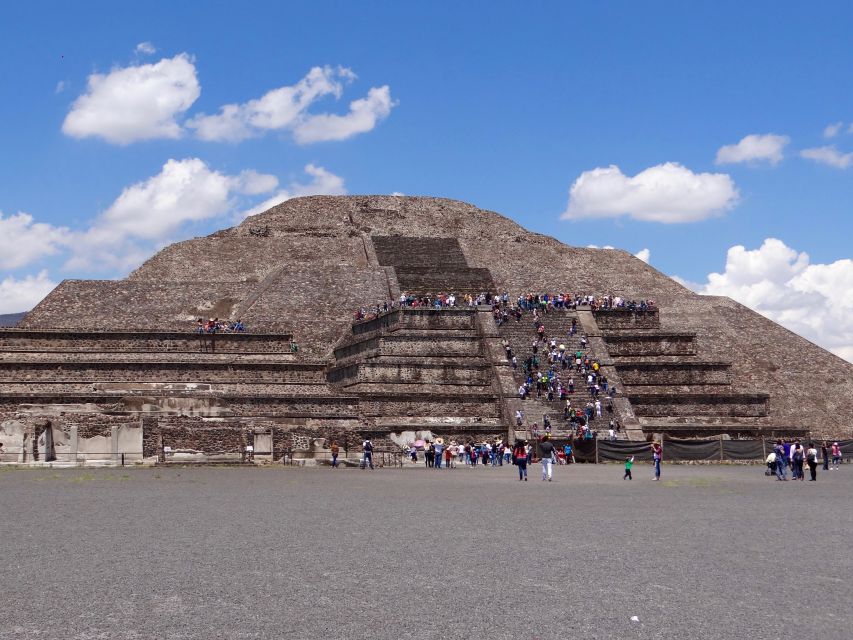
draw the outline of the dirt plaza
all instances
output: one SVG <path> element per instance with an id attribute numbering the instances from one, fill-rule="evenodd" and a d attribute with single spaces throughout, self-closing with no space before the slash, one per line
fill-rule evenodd
<path id="1" fill-rule="evenodd" d="M 633 481 L 623 481 L 621 465 L 557 466 L 553 483 L 541 482 L 539 465 L 532 465 L 529 482 L 519 482 L 514 467 L 443 470 L 406 469 L 250 468 L 0 469 L 0 529 L 4 559 L 1 566 L 0 638 L 401 638 L 554 638 L 579 635 L 592 638 L 775 638 L 804 635 L 825 638 L 850 638 L 849 584 L 853 562 L 850 550 L 852 468 L 820 473 L 817 482 L 779 482 L 764 476 L 762 465 L 664 465 L 661 483 L 653 482 L 651 466 L 635 464 Z"/>

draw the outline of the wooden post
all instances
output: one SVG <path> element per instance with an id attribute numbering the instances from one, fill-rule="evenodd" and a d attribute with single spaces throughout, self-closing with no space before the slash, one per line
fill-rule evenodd
<path id="1" fill-rule="evenodd" d="M 720 446 L 720 462 L 724 462 L 724 457 L 723 438 L 723 434 L 720 434 L 719 438 Z"/>
<path id="2" fill-rule="evenodd" d="M 599 464 L 599 455 L 598 442 L 598 438 L 596 437 L 594 441 L 595 443 L 595 464 Z"/>
<path id="3" fill-rule="evenodd" d="M 766 438 L 762 435 L 761 437 L 762 443 L 763 459 L 765 459 L 765 461 L 767 457 L 766 446 Z"/>

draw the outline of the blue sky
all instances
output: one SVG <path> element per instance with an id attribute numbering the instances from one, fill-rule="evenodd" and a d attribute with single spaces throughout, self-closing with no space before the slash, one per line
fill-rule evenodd
<path id="1" fill-rule="evenodd" d="M 161 244 L 229 226 L 262 201 L 314 191 L 445 196 L 502 212 L 527 227 L 575 245 L 615 246 L 635 253 L 646 248 L 654 267 L 690 281 L 697 290 L 734 296 L 848 357 L 853 357 L 853 325 L 829 335 L 833 317 L 818 328 L 782 301 L 800 297 L 817 306 L 833 305 L 834 291 L 853 293 L 851 254 L 853 183 L 853 85 L 848 80 L 853 61 L 853 5 L 846 3 L 517 2 L 215 3 L 78 4 L 29 2 L 5 6 L 0 29 L 0 77 L 4 78 L 0 114 L 0 143 L 4 152 L 0 186 L 0 313 L 33 303 L 49 285 L 68 277 L 118 277 Z M 249 103 L 280 87 L 293 87 L 319 66 L 326 86 L 282 127 Z M 147 72 L 183 79 L 170 112 L 152 124 L 150 103 L 170 93 L 137 82 Z M 197 181 L 178 203 L 205 201 L 192 213 L 145 209 L 181 180 Z M 206 120 L 228 130 L 228 140 L 206 138 L 199 119 L 229 105 L 242 105 L 237 121 Z M 92 74 L 128 81 L 113 92 L 92 90 Z M 338 121 L 360 99 L 364 110 Z M 249 185 L 244 170 L 260 177 Z"/>

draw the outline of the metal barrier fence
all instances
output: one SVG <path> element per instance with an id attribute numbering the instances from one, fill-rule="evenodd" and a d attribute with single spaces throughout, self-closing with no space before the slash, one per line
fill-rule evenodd
<path id="1" fill-rule="evenodd" d="M 663 460 L 671 462 L 687 462 L 692 461 L 715 462 L 763 461 L 772 450 L 776 439 L 727 440 L 723 438 L 703 439 L 683 439 L 663 438 Z M 650 442 L 620 440 L 614 441 L 595 439 L 568 439 L 552 438 L 556 448 L 561 451 L 566 443 L 571 443 L 573 456 L 576 462 L 590 463 L 609 462 L 622 462 L 629 457 L 634 457 L 636 461 L 653 461 Z M 853 440 L 838 441 L 844 460 L 849 460 L 853 454 Z M 823 440 L 811 440 L 818 450 L 818 457 L 822 460 L 820 448 Z M 804 445 L 808 443 L 809 439 L 801 439 Z"/>

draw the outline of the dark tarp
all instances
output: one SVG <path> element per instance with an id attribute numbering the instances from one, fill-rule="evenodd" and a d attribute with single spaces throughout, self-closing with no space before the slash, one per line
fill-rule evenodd
<path id="1" fill-rule="evenodd" d="M 600 461 L 613 461 L 624 462 L 626 458 L 633 456 L 637 461 L 652 461 L 652 453 L 650 443 L 643 441 L 616 441 L 600 440 L 598 444 L 599 458 Z"/>
<path id="2" fill-rule="evenodd" d="M 723 454 L 725 460 L 762 460 L 766 457 L 765 449 L 762 445 L 762 440 L 723 440 Z M 767 451 L 772 451 L 772 444 Z"/>
<path id="3" fill-rule="evenodd" d="M 663 445 L 663 461 L 702 461 L 706 460 L 715 461 L 720 461 L 720 439 L 704 440 L 680 440 L 665 438 Z"/>

